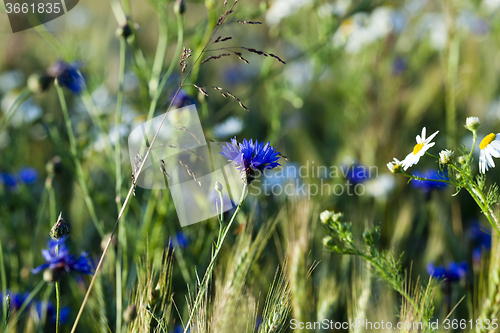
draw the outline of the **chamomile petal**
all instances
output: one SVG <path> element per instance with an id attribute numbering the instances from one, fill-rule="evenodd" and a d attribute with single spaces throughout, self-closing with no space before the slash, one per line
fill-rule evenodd
<path id="1" fill-rule="evenodd" d="M 492 168 L 496 167 L 494 162 L 493 157 L 500 158 L 500 133 L 497 134 L 491 133 L 489 135 L 485 136 L 479 145 L 480 151 L 479 166 L 480 172 L 484 174 L 490 167 Z"/>
<path id="2" fill-rule="evenodd" d="M 437 131 L 428 138 L 426 138 L 426 130 L 425 126 L 422 130 L 422 136 L 417 135 L 416 140 L 417 144 L 414 147 L 413 151 L 409 154 L 406 157 L 402 162 L 403 170 L 407 171 L 406 170 L 410 167 L 418 163 L 420 158 L 424 155 L 426 151 L 435 145 L 435 143 L 430 141 L 437 135 L 439 131 Z"/>

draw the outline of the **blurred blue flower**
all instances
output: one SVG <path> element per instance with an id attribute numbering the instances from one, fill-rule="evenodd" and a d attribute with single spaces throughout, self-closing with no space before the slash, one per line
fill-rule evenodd
<path id="1" fill-rule="evenodd" d="M 48 75 L 55 78 L 58 82 L 61 87 L 65 87 L 72 92 L 77 94 L 83 91 L 85 84 L 85 80 L 79 70 L 83 63 L 79 62 L 67 63 L 63 61 L 59 60 L 51 66 L 47 71 Z"/>
<path id="2" fill-rule="evenodd" d="M 355 184 L 353 185 L 359 184 L 364 182 L 370 178 L 370 170 L 366 167 L 363 165 L 359 164 L 355 164 L 350 166 L 344 167 L 342 168 L 346 178 L 350 183 Z"/>
<path id="3" fill-rule="evenodd" d="M 260 326 L 263 322 L 263 321 L 262 317 L 258 316 L 257 315 L 256 322 L 256 326 L 255 328 L 256 332 L 257 332 Z"/>
<path id="4" fill-rule="evenodd" d="M 195 100 L 190 96 L 183 90 L 180 90 L 172 104 L 174 107 L 179 108 L 194 104 L 195 104 Z M 175 95 L 175 92 L 172 94 L 170 99 L 173 99 Z"/>
<path id="5" fill-rule="evenodd" d="M 46 320 L 51 323 L 55 324 L 57 320 L 57 314 L 56 309 L 51 302 L 37 302 L 34 306 L 36 312 L 35 313 L 40 321 L 45 315 Z M 60 323 L 63 324 L 68 322 L 70 314 L 70 307 L 62 307 L 60 311 Z"/>
<path id="6" fill-rule="evenodd" d="M 20 169 L 17 173 L 10 173 L 0 172 L 0 184 L 4 184 L 6 186 L 11 189 L 15 189 L 20 182 L 29 185 L 33 184 L 38 178 L 38 172 L 35 168 L 25 167 Z"/>
<path id="7" fill-rule="evenodd" d="M 483 251 L 491 250 L 492 237 L 488 230 L 483 228 L 477 221 L 474 221 L 468 231 L 468 235 L 472 242 L 474 247 L 472 253 L 473 262 L 478 265 L 480 264 Z"/>
<path id="8" fill-rule="evenodd" d="M 14 174 L 6 173 L 2 172 L 1 174 L 0 172 L 0 183 L 1 183 L 12 189 L 13 188 L 15 188 L 17 184 L 16 175 Z"/>
<path id="9" fill-rule="evenodd" d="M 454 262 L 450 262 L 446 267 L 442 266 L 436 266 L 432 263 L 429 263 L 426 268 L 429 275 L 434 277 L 438 279 L 445 280 L 449 282 L 459 281 L 467 276 L 469 269 L 467 263 L 463 261 L 459 263 Z"/>
<path id="10" fill-rule="evenodd" d="M 94 265 L 92 261 L 84 251 L 76 260 L 73 255 L 70 255 L 67 247 L 64 243 L 65 237 L 58 240 L 49 239 L 48 245 L 48 249 L 42 250 L 42 254 L 46 262 L 31 271 L 35 274 L 37 274 L 41 271 L 47 268 L 64 272 L 69 273 L 73 271 L 82 274 L 93 274 L 94 269 Z M 58 250 L 56 254 L 56 248 L 58 245 Z"/>
<path id="11" fill-rule="evenodd" d="M 230 143 L 226 143 L 226 146 L 222 146 L 222 150 L 220 153 L 236 166 L 236 167 L 247 179 L 242 179 L 246 184 L 250 184 L 254 180 L 255 171 L 259 171 L 262 172 L 267 169 L 272 169 L 280 165 L 278 161 L 280 157 L 280 153 L 276 152 L 276 148 L 271 146 L 269 141 L 266 145 L 255 140 L 255 144 L 252 139 L 248 142 L 245 138 L 241 144 L 237 142 L 236 138 L 232 138 Z"/>
<path id="12" fill-rule="evenodd" d="M 413 174 L 419 177 L 428 179 L 430 180 L 412 180 L 411 184 L 415 188 L 419 189 L 426 194 L 429 194 L 432 190 L 437 189 L 441 189 L 445 188 L 449 185 L 438 180 L 446 180 L 448 179 L 445 174 L 437 170 L 429 169 L 421 173 L 417 171 Z M 432 181 L 437 180 L 439 181 Z"/>
<path id="13" fill-rule="evenodd" d="M 189 241 L 185 234 L 181 231 L 180 231 L 170 238 L 169 245 L 170 249 L 174 249 L 172 248 L 177 247 L 181 249 L 185 249 L 189 244 Z"/>
<path id="14" fill-rule="evenodd" d="M 174 328 L 174 330 L 170 332 L 173 333 L 182 333 L 184 332 L 184 328 L 181 324 L 177 324 Z M 192 331 L 189 328 L 188 332 Z"/>
<path id="15" fill-rule="evenodd" d="M 21 181 L 26 184 L 31 184 L 35 182 L 38 178 L 38 173 L 36 169 L 28 167 L 24 167 L 18 171 L 18 174 Z"/>
<path id="16" fill-rule="evenodd" d="M 8 291 L 4 294 L 5 293 L 0 293 L 0 306 L 4 306 L 3 305 L 4 300 L 7 295 L 10 295 L 11 299 L 11 311 L 15 310 L 19 310 L 19 309 L 27 299 L 29 295 L 29 293 L 19 294 L 21 293 L 16 293 L 8 292 Z"/>
<path id="17" fill-rule="evenodd" d="M 407 70 L 408 65 L 406 59 L 400 56 L 397 56 L 393 63 L 392 74 L 394 76 L 400 75 L 402 73 Z"/>
<path id="18" fill-rule="evenodd" d="M 223 79 L 226 85 L 231 86 L 233 86 L 247 82 L 250 79 L 254 76 L 254 73 L 246 67 L 244 66 L 239 65 L 237 66 L 230 67 L 224 71 Z"/>

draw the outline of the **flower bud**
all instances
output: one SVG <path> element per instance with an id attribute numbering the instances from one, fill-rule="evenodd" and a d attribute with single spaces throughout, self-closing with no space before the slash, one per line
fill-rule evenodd
<path id="1" fill-rule="evenodd" d="M 402 162 L 395 158 L 394 158 L 392 162 L 387 163 L 387 166 L 391 173 L 393 173 L 393 174 L 401 172 L 402 164 Z"/>
<path id="2" fill-rule="evenodd" d="M 218 181 L 216 181 L 215 186 L 215 190 L 220 193 L 221 191 L 222 193 L 223 188 L 222 184 Z"/>
<path id="3" fill-rule="evenodd" d="M 50 234 L 50 235 L 52 239 L 56 240 L 60 239 L 69 235 L 69 228 L 68 226 L 62 218 L 62 214 L 61 212 L 56 222 L 51 229 Z"/>
<path id="4" fill-rule="evenodd" d="M 465 127 L 472 132 L 474 132 L 478 130 L 481 125 L 481 123 L 478 117 L 467 117 Z"/>
<path id="5" fill-rule="evenodd" d="M 116 35 L 125 39 L 125 40 L 133 34 L 133 31 L 130 26 L 128 22 L 126 22 L 126 23 L 116 30 Z"/>
<path id="6" fill-rule="evenodd" d="M 53 82 L 53 78 L 49 76 L 45 75 L 46 74 L 42 72 L 38 72 L 30 75 L 27 82 L 28 89 L 33 93 L 38 94 L 44 92 L 49 88 L 51 83 Z"/>
<path id="7" fill-rule="evenodd" d="M 46 165 L 46 172 L 52 175 L 57 174 L 61 174 L 63 170 L 63 164 L 61 158 L 58 156 L 54 156 Z"/>
<path id="8" fill-rule="evenodd" d="M 457 159 L 460 164 L 464 164 L 467 163 L 467 157 L 463 155 L 461 156 L 459 156 L 458 159 Z"/>
<path id="9" fill-rule="evenodd" d="M 130 304 L 125 310 L 123 313 L 123 318 L 126 323 L 130 323 L 135 320 L 135 319 L 137 316 L 137 308 L 135 304 Z"/>
<path id="10" fill-rule="evenodd" d="M 366 245 L 371 246 L 373 245 L 373 236 L 371 231 L 370 230 L 366 230 L 363 234 L 363 239 Z"/>
<path id="11" fill-rule="evenodd" d="M 181 15 L 185 13 L 185 1 L 183 0 L 176 0 L 176 1 L 174 5 L 174 13 L 177 15 Z"/>
<path id="12" fill-rule="evenodd" d="M 453 151 L 446 149 L 444 150 L 442 150 L 439 154 L 439 162 L 442 164 L 450 164 L 452 161 L 454 153 Z"/>
<path id="13" fill-rule="evenodd" d="M 5 298 L 6 305 L 7 311 L 7 313 L 10 309 L 11 303 L 12 300 L 10 294 L 7 294 Z"/>
<path id="14" fill-rule="evenodd" d="M 333 240 L 331 236 L 325 236 L 322 241 L 323 245 L 326 247 L 331 247 L 333 244 Z"/>
<path id="15" fill-rule="evenodd" d="M 321 215 L 319 216 L 322 224 L 326 224 L 330 219 L 333 216 L 334 212 L 332 211 L 326 210 L 319 214 Z"/>
<path id="16" fill-rule="evenodd" d="M 49 268 L 44 271 L 43 276 L 44 281 L 49 282 L 47 283 L 57 282 L 61 276 L 63 272 L 61 269 L 53 269 Z"/>

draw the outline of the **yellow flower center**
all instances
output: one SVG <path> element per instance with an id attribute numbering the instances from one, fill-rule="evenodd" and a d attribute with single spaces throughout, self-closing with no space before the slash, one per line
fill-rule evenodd
<path id="1" fill-rule="evenodd" d="M 481 142 L 479 146 L 481 150 L 482 149 L 485 149 L 492 141 L 496 139 L 496 135 L 494 133 L 490 133 L 492 134 L 487 135 Z"/>
<path id="2" fill-rule="evenodd" d="M 415 155 L 423 148 L 424 144 L 424 142 L 423 142 L 421 143 L 420 143 L 414 146 L 413 153 L 413 155 Z"/>

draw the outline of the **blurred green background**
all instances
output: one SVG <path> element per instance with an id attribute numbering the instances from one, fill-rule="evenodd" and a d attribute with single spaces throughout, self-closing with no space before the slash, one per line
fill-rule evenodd
<path id="1" fill-rule="evenodd" d="M 216 270 L 224 271 L 232 253 L 237 253 L 244 225 L 256 234 L 265 224 L 277 220 L 261 253 L 249 269 L 245 287 L 258 302 L 257 317 L 261 317 L 262 307 L 277 266 L 288 259 L 293 296 L 291 318 L 344 320 L 356 316 L 397 321 L 400 298 L 369 272 L 357 259 L 326 253 L 321 242 L 325 232 L 318 223 L 317 213 L 327 208 L 342 211 L 358 235 L 367 226 L 382 225 L 382 247 L 402 256 L 410 281 L 428 281 L 427 264 L 466 261 L 471 269 L 467 278 L 448 290 L 436 289 L 436 317 L 444 318 L 463 295 L 468 295 L 452 315 L 457 318 L 471 318 L 480 297 L 479 278 L 488 269 L 470 229 L 478 225 L 489 231 L 484 218 L 467 193 L 453 196 L 455 189 L 431 186 L 417 187 L 390 173 L 385 164 L 395 157 L 402 159 L 413 149 L 415 137 L 426 126 L 428 134 L 440 130 L 433 153 L 445 148 L 470 147 L 472 136 L 463 126 L 466 116 L 478 116 L 483 123 L 479 136 L 497 132 L 500 124 L 500 19 L 500 0 L 427 1 L 283 0 L 267 1 L 241 0 L 217 35 L 234 37 L 223 46 L 243 46 L 276 54 L 287 63 L 245 52 L 249 65 L 234 56 L 213 60 L 194 70 L 188 82 L 207 88 L 208 98 L 191 86 L 183 88 L 179 106 L 195 103 L 207 138 L 226 142 L 232 137 L 269 141 L 290 161 L 280 160 L 284 168 L 306 165 L 341 167 L 358 166 L 377 167 L 369 179 L 348 179 L 364 186 L 364 195 L 249 196 Z M 12 103 L 26 88 L 29 75 L 46 69 L 57 60 L 80 61 L 89 93 L 66 95 L 80 163 L 102 235 L 96 229 L 75 170 L 62 111 L 54 87 L 26 99 L 0 134 L 0 238 L 4 257 L 7 289 L 17 293 L 31 292 L 43 278 L 29 271 L 44 262 L 40 251 L 47 245 L 48 233 L 60 211 L 71 228 L 69 247 L 75 254 L 86 250 L 98 261 L 104 234 L 111 232 L 117 216 L 114 169 L 102 142 L 115 142 L 116 125 L 115 112 L 119 85 L 120 39 L 116 34 L 124 12 L 134 33 L 127 43 L 122 120 L 118 130 L 122 141 L 122 185 L 119 198 L 123 201 L 132 183 L 126 138 L 133 128 L 146 121 L 151 102 L 150 87 L 159 37 L 163 33 L 167 40 L 162 77 L 172 62 L 175 67 L 160 96 L 154 115 L 164 114 L 179 84 L 179 59 L 175 57 L 179 26 L 172 1 L 149 0 L 106 1 L 82 0 L 71 12 L 43 26 L 13 34 L 5 13 L 0 7 L 0 120 L 5 121 Z M 169 309 L 169 333 L 187 313 L 186 294 L 194 291 L 195 272 L 202 276 L 210 258 L 210 245 L 219 230 L 216 218 L 181 229 L 168 191 L 137 189 L 121 223 L 122 239 L 104 263 L 104 271 L 77 332 L 133 329 L 115 312 L 134 302 L 135 292 L 146 262 L 161 266 L 163 252 L 173 246 L 172 291 L 177 310 Z M 183 17 L 183 46 L 193 49 L 193 62 L 220 16 L 223 1 L 186 1 Z M 90 279 L 66 278 L 62 283 L 62 304 L 71 308 L 70 318 L 62 330 L 68 332 Z M 18 331 L 51 331 L 53 323 L 38 324 L 34 315 L 25 314 Z M 223 98 L 210 86 L 220 86 L 238 97 L 250 111 L 243 110 L 235 100 Z M 117 288 L 115 270 L 122 269 L 122 307 L 116 304 Z M 437 170 L 436 162 L 424 158 L 413 170 Z M 43 287 L 35 299 L 53 299 L 51 283 Z M 292 278 L 306 272 L 319 261 L 312 275 L 301 285 Z M 87 109 L 93 102 L 96 115 L 105 127 L 96 127 Z M 342 176 L 322 179 L 329 184 L 346 184 Z M 306 184 L 320 184 L 322 178 L 313 176 L 299 180 Z M 499 178 L 497 169 L 487 173 L 490 184 Z M 282 174 L 274 178 L 276 182 L 296 181 Z M 238 20 L 262 21 L 262 25 L 238 24 Z"/>

